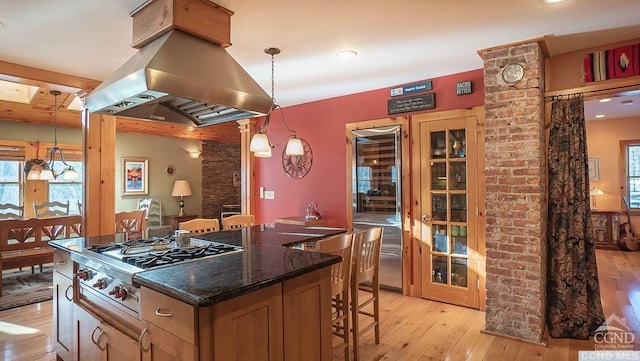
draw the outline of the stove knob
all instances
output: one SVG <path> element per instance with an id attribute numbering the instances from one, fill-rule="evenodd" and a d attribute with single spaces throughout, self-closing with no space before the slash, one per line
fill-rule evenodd
<path id="1" fill-rule="evenodd" d="M 108 285 L 106 279 L 102 278 L 101 278 L 97 280 L 93 285 L 94 288 L 103 289 L 105 289 L 107 286 Z"/>
<path id="2" fill-rule="evenodd" d="M 116 298 L 120 298 L 123 302 L 124 301 L 127 299 L 128 299 L 128 291 L 126 287 L 125 286 L 121 286 L 120 288 L 121 292 L 120 291 L 120 296 L 117 296 L 116 294 Z"/>
<path id="3" fill-rule="evenodd" d="M 77 273 L 75 273 L 75 276 L 79 279 L 83 280 L 87 280 L 91 278 L 91 272 L 88 270 L 83 269 L 79 269 Z"/>
<path id="4" fill-rule="evenodd" d="M 114 295 L 116 298 L 119 297 L 120 291 L 120 286 L 115 286 L 109 293 L 109 295 Z"/>

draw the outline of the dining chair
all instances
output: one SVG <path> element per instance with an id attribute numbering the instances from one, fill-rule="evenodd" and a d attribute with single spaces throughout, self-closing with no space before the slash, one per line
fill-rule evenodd
<path id="1" fill-rule="evenodd" d="M 247 227 L 254 225 L 254 215 L 231 215 L 233 216 L 228 216 L 222 219 L 223 230 L 235 229 Z"/>
<path id="2" fill-rule="evenodd" d="M 359 336 L 373 328 L 375 329 L 375 343 L 380 344 L 379 319 L 379 269 L 381 246 L 383 231 L 383 227 L 374 227 L 354 234 L 352 260 L 352 269 L 350 290 L 351 294 L 351 308 L 354 360 L 359 360 Z M 359 315 L 369 316 L 374 320 L 365 327 L 360 330 L 360 324 Z M 367 296 L 363 299 L 360 299 L 359 291 L 366 292 Z M 373 308 L 372 313 L 364 308 L 372 304 Z"/>
<path id="3" fill-rule="evenodd" d="M 191 220 L 179 223 L 179 229 L 184 230 L 188 230 L 192 234 L 200 234 L 207 233 L 216 232 L 220 230 L 220 226 L 218 218 L 211 219 L 203 218 L 197 218 Z"/>
<path id="4" fill-rule="evenodd" d="M 342 257 L 342 261 L 331 266 L 332 327 L 332 331 L 334 335 L 342 337 L 344 341 L 344 347 L 345 361 L 349 361 L 350 356 L 349 325 L 350 312 L 349 307 L 349 300 L 352 258 L 353 233 L 346 233 L 316 242 L 315 252 L 337 255 Z"/>
<path id="5" fill-rule="evenodd" d="M 0 219 L 22 219 L 24 214 L 24 206 L 20 206 L 8 203 L 0 204 Z"/>
<path id="6" fill-rule="evenodd" d="M 64 216 L 69 215 L 69 200 L 67 200 L 66 203 L 59 202 L 57 201 L 43 202 L 39 204 L 34 201 L 33 203 L 35 217 L 37 218 L 53 217 L 60 216 Z"/>
<path id="7" fill-rule="evenodd" d="M 139 198 L 138 201 L 137 209 L 145 212 L 145 215 L 143 219 L 143 224 L 142 228 L 145 230 L 144 237 L 147 238 L 157 237 L 161 238 L 171 234 L 173 230 L 171 225 L 163 225 L 162 210 L 161 200 L 152 198 Z"/>
<path id="8" fill-rule="evenodd" d="M 144 234 L 143 223 L 145 212 L 140 210 L 135 211 L 127 212 L 119 212 L 115 214 L 115 232 L 125 232 L 127 235 L 127 240 L 134 240 L 142 238 Z"/>

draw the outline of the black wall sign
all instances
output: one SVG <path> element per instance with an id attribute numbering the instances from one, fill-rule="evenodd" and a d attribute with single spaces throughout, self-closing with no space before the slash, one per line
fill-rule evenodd
<path id="1" fill-rule="evenodd" d="M 428 94 L 388 100 L 388 115 L 416 111 L 435 108 L 435 93 L 428 93 Z"/>
<path id="2" fill-rule="evenodd" d="M 458 82 L 456 85 L 456 94 L 459 95 L 471 94 L 472 92 L 472 82 L 470 81 L 464 81 L 462 82 Z"/>

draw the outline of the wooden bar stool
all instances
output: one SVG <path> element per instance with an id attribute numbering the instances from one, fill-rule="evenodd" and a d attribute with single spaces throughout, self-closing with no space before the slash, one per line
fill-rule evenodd
<path id="1" fill-rule="evenodd" d="M 334 335 L 342 337 L 344 341 L 344 345 L 345 361 L 349 361 L 350 356 L 349 337 L 349 297 L 350 279 L 352 260 L 352 246 L 353 235 L 350 233 L 336 236 L 316 242 L 316 252 L 338 255 L 342 257 L 342 262 L 332 265 L 331 270 L 332 319 L 332 329 Z"/>
<path id="2" fill-rule="evenodd" d="M 382 235 L 383 231 L 383 227 L 374 227 L 367 230 L 354 234 L 352 260 L 353 260 L 351 280 L 351 310 L 354 357 L 356 361 L 359 359 L 359 336 L 372 328 L 375 328 L 375 343 L 380 344 L 379 319 L 379 269 Z M 360 330 L 359 314 L 373 318 L 373 322 Z M 372 294 L 361 301 L 359 297 L 359 291 L 365 291 Z M 373 303 L 373 312 L 365 311 L 364 308 Z M 363 284 L 369 282 L 371 284 Z"/>

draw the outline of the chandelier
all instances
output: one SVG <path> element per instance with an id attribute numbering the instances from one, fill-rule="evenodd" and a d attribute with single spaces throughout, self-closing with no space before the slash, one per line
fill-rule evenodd
<path id="1" fill-rule="evenodd" d="M 44 160 L 38 158 L 39 144 L 39 140 L 37 143 L 36 154 L 36 158 L 26 162 L 24 171 L 27 173 L 27 180 L 53 180 L 62 175 L 64 180 L 72 180 L 77 179 L 79 175 L 72 165 L 69 165 L 65 160 L 62 150 L 57 145 L 57 98 L 62 92 L 55 90 L 51 90 L 50 94 L 54 96 L 54 145 L 49 149 L 48 154 Z M 55 168 L 56 154 L 59 154 L 59 157 L 64 167 L 61 172 L 57 172 Z"/>
<path id="2" fill-rule="evenodd" d="M 264 50 L 266 54 L 271 55 L 272 74 L 271 81 L 271 88 L 272 106 L 268 113 L 262 126 L 256 134 L 252 138 L 250 145 L 250 151 L 252 151 L 256 157 L 272 157 L 272 149 L 281 144 L 281 143 L 275 145 L 271 143 L 267 136 L 267 131 L 271 115 L 274 110 L 279 109 L 282 122 L 286 128 L 291 133 L 284 139 L 288 139 L 287 145 L 285 149 L 285 155 L 303 155 L 304 153 L 302 142 L 297 136 L 295 131 L 289 128 L 285 120 L 281 106 L 277 105 L 275 101 L 274 90 L 274 55 L 280 54 L 280 49 L 276 48 L 268 48 Z"/>

